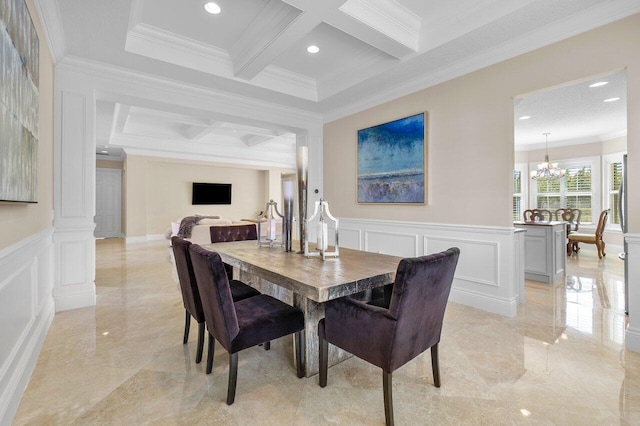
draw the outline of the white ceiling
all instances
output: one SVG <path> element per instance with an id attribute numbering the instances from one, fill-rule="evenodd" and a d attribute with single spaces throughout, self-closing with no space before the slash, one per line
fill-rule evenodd
<path id="1" fill-rule="evenodd" d="M 604 141 L 626 135 L 627 124 L 626 91 L 626 73 L 622 71 L 611 75 L 603 76 L 558 88 L 528 95 L 514 101 L 515 141 L 517 150 L 527 150 L 544 148 L 546 138 L 543 134 L 549 132 L 549 146 L 563 146 Z M 608 84 L 592 88 L 588 86 L 600 82 L 605 82 Z M 603 101 L 619 97 L 618 101 L 606 102 Z M 520 117 L 531 117 L 525 120 Z"/>
<path id="2" fill-rule="evenodd" d="M 218 15 L 207 14 L 203 8 L 204 0 L 36 0 L 51 37 L 57 61 L 70 59 L 102 63 L 201 87 L 209 88 L 316 113 L 329 120 L 455 77 L 635 13 L 640 12 L 640 1 L 630 0 L 217 0 L 223 11 Z M 104 99 L 98 115 L 98 146 L 126 146 L 136 139 L 144 140 L 147 148 L 152 147 L 150 140 L 163 139 L 162 146 L 193 141 L 226 147 L 232 158 L 234 145 L 242 156 L 269 163 L 268 152 L 283 152 L 292 146 L 292 135 L 263 123 L 235 122 L 231 116 L 222 120 L 194 110 L 185 115 L 168 107 L 159 109 L 137 104 L 130 99 Z M 311 43 L 320 46 L 320 53 L 313 55 L 305 49 Z M 294 164 L 293 154 L 278 163 Z"/>

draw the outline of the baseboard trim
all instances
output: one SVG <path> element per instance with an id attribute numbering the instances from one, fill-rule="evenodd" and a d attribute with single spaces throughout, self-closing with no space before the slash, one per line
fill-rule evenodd
<path id="1" fill-rule="evenodd" d="M 151 234 L 149 235 L 137 237 L 126 237 L 125 239 L 125 243 L 128 244 L 135 244 L 142 243 L 150 241 L 154 241 L 165 240 L 166 238 L 165 234 Z"/>
<path id="2" fill-rule="evenodd" d="M 517 298 L 510 300 L 506 300 L 464 290 L 463 289 L 455 288 L 455 279 L 454 281 L 454 286 L 451 291 L 449 300 L 453 302 L 458 303 L 496 314 L 508 317 L 514 317 L 517 313 L 518 303 Z"/>
<path id="3" fill-rule="evenodd" d="M 636 352 L 640 352 L 640 330 L 636 330 L 628 326 L 625 335 L 625 345 L 626 349 L 632 351 Z"/>
<path id="4" fill-rule="evenodd" d="M 54 296 L 55 306 L 55 312 L 57 312 L 94 306 L 96 305 L 96 297 L 95 284 L 93 284 L 92 290 L 87 291 L 80 293 L 76 293 L 69 295 Z"/>

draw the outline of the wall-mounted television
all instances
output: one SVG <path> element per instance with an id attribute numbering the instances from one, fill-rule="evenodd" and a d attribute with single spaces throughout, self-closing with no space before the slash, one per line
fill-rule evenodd
<path id="1" fill-rule="evenodd" d="M 217 183 L 205 183 L 193 182 L 192 191 L 192 205 L 212 205 L 231 204 L 231 184 Z"/>

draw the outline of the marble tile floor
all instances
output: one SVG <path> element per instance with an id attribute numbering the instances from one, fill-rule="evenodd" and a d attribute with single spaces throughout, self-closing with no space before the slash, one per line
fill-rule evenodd
<path id="1" fill-rule="evenodd" d="M 204 374 L 205 364 L 194 364 L 197 328 L 193 323 L 189 344 L 182 346 L 184 311 L 179 290 L 172 279 L 166 243 L 158 241 L 126 246 L 121 239 L 97 241 L 97 307 L 56 313 L 27 389 L 14 420 L 14 425 L 137 425 L 141 424 L 282 425 L 384 425 L 381 371 L 355 357 L 329 369 L 329 385 L 323 389 L 318 386 L 316 377 L 297 379 L 292 358 L 292 338 L 284 338 L 273 342 L 271 352 L 256 348 L 240 352 L 236 400 L 234 406 L 225 405 L 228 355 L 218 344 L 212 375 Z M 566 283 L 546 284 L 531 282 L 526 283 L 526 301 L 515 318 L 507 318 L 449 302 L 440 347 L 442 388 L 433 387 L 429 350 L 394 373 L 395 420 L 398 425 L 510 425 L 514 424 L 603 425 L 640 425 L 640 354 L 624 350 L 625 315 L 622 264 L 613 253 L 599 261 L 595 253 L 584 250 L 568 259 Z"/>

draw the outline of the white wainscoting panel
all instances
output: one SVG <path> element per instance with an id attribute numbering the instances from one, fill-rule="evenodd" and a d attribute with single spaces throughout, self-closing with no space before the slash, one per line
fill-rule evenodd
<path id="1" fill-rule="evenodd" d="M 95 305 L 96 298 L 95 285 L 95 250 L 94 225 L 83 229 L 56 229 L 54 236 L 56 274 L 54 292 L 55 308 L 56 312 Z"/>
<path id="2" fill-rule="evenodd" d="M 54 314 L 54 304 L 52 296 L 53 280 L 53 229 L 51 228 L 32 236 L 21 242 L 0 251 L 0 424 L 10 424 L 25 389 Z"/>
<path id="3" fill-rule="evenodd" d="M 516 230 L 511 227 L 490 227 L 412 222 L 406 222 L 340 218 L 340 246 L 405 257 L 413 257 L 443 251 L 451 247 L 458 247 L 461 251 L 450 300 L 459 303 L 507 316 L 514 316 L 517 311 L 517 304 L 522 301 L 524 290 L 524 260 L 523 239 L 516 235 Z"/>
<path id="4" fill-rule="evenodd" d="M 362 250 L 361 242 L 362 240 L 362 231 L 359 229 L 355 229 L 345 228 L 341 226 L 339 228 L 339 237 L 340 247 L 351 248 L 351 249 Z M 335 227 L 333 231 L 335 233 Z"/>
<path id="5" fill-rule="evenodd" d="M 365 238 L 364 249 L 366 251 L 385 254 L 391 254 L 404 257 L 414 257 L 418 256 L 418 234 L 414 233 L 404 233 L 404 234 L 371 230 L 364 231 Z M 388 251 L 393 247 L 394 253 Z"/>

